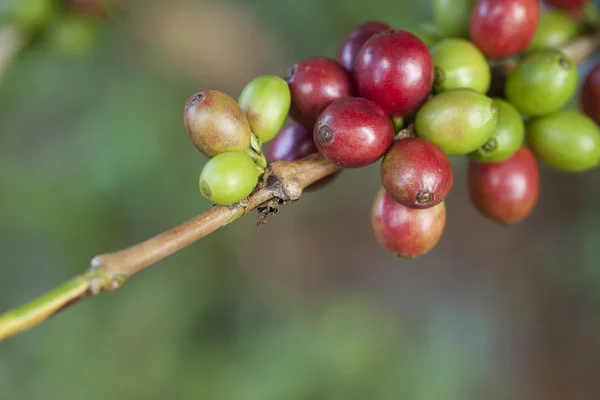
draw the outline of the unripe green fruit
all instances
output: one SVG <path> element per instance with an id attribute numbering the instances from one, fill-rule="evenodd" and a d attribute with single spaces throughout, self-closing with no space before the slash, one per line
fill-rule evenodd
<path id="1" fill-rule="evenodd" d="M 433 23 L 427 22 L 421 24 L 413 29 L 408 29 L 407 31 L 413 34 L 423 41 L 428 47 L 431 46 L 444 37 L 444 33 L 436 26 Z"/>
<path id="2" fill-rule="evenodd" d="M 578 111 L 561 111 L 529 121 L 526 126 L 526 134 L 527 142 L 537 158 L 554 168 L 563 172 L 584 172 L 597 166 L 600 162 L 600 130 L 593 120 Z"/>
<path id="3" fill-rule="evenodd" d="M 68 17 L 57 22 L 49 31 L 49 40 L 53 49 L 60 55 L 66 57 L 78 57 L 90 51 L 96 39 L 96 26 L 92 21 L 79 17 Z"/>
<path id="4" fill-rule="evenodd" d="M 261 76 L 248 83 L 241 93 L 238 102 L 245 114 L 252 132 L 256 135 L 261 142 L 267 142 L 274 138 L 281 129 L 289 112 L 291 101 L 291 95 L 287 82 L 278 76 Z"/>
<path id="5" fill-rule="evenodd" d="M 223 92 L 212 90 L 206 90 L 189 98 L 184 109 L 184 121 L 188 134 L 196 148 L 208 157 L 213 157 L 224 152 L 245 152 L 249 149 L 251 141 L 251 130 L 244 113 L 235 100 Z"/>
<path id="6" fill-rule="evenodd" d="M 506 80 L 505 97 L 523 114 L 531 116 L 540 116 L 557 111 L 569 102 L 577 89 L 578 75 L 575 63 L 567 56 L 558 50 L 548 49 L 533 52 L 524 57 L 510 74 Z"/>
<path id="7" fill-rule="evenodd" d="M 457 89 L 440 93 L 426 102 L 417 113 L 415 125 L 417 135 L 436 144 L 448 155 L 461 155 L 469 153 L 479 148 L 489 139 L 497 123 L 497 111 L 492 99 L 480 93 L 470 89 Z"/>
<path id="8" fill-rule="evenodd" d="M 497 114 L 498 118 L 496 126 L 487 142 L 477 150 L 468 155 L 473 160 L 481 163 L 498 162 L 505 160 L 514 154 L 521 146 L 524 140 L 525 133 L 524 123 L 521 116 L 513 105 L 502 99 L 497 98 L 493 98 L 493 102 L 497 109 Z"/>
<path id="9" fill-rule="evenodd" d="M 553 10 L 542 14 L 534 37 L 529 46 L 528 50 L 532 51 L 551 48 L 557 48 L 567 43 L 577 37 L 581 32 L 581 28 L 575 20 L 560 10 Z"/>
<path id="10" fill-rule="evenodd" d="M 463 39 L 450 38 L 442 40 L 431 46 L 430 50 L 435 66 L 435 74 L 434 89 L 438 92 L 455 89 L 463 88 L 472 89 L 484 94 L 488 91 L 491 81 L 491 71 L 486 59 L 482 53 L 469 41 Z"/>
<path id="11" fill-rule="evenodd" d="M 35 30 L 39 29 L 49 22 L 54 16 L 57 10 L 56 3 L 54 0 L 19 0 L 13 5 L 12 18 L 19 27 L 26 30 Z"/>
<path id="12" fill-rule="evenodd" d="M 467 37 L 469 32 L 469 26 L 471 11 L 476 0 L 434 0 L 433 5 L 433 16 L 434 22 L 447 36 L 458 37 Z"/>
<path id="13" fill-rule="evenodd" d="M 257 184 L 260 172 L 254 162 L 247 154 L 232 152 L 230 153 L 222 153 L 209 160 L 205 165 L 200 175 L 199 185 L 202 195 L 213 203 L 221 205 L 230 205 L 241 201 L 251 193 Z"/>

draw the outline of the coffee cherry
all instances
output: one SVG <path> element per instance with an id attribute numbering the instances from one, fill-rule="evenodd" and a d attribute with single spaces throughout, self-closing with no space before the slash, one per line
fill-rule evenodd
<path id="1" fill-rule="evenodd" d="M 559 8 L 568 9 L 578 8 L 583 6 L 584 5 L 590 1 L 588 0 L 546 0 L 547 3 Z"/>
<path id="2" fill-rule="evenodd" d="M 480 51 L 468 40 L 451 38 L 442 40 L 438 42 L 430 48 L 431 53 L 435 67 L 435 74 L 434 89 L 438 92 L 455 89 L 463 88 L 472 89 L 485 94 L 490 87 L 491 79 L 491 71 L 486 59 Z"/>
<path id="3" fill-rule="evenodd" d="M 282 128 L 282 129 L 273 140 L 267 150 L 266 155 L 268 162 L 272 162 L 277 160 L 288 161 L 293 161 L 301 159 L 319 152 L 313 140 L 313 131 L 306 128 L 294 121 L 292 122 Z M 332 181 L 339 173 L 338 172 L 320 180 L 305 188 L 304 191 L 311 191 L 319 188 Z"/>
<path id="4" fill-rule="evenodd" d="M 433 83 L 433 62 L 427 47 L 421 40 L 411 33 L 400 30 L 393 30 L 379 33 L 371 37 L 362 48 L 357 58 L 355 69 L 355 77 L 358 89 L 360 95 L 379 104 L 385 112 L 391 115 L 404 116 L 411 111 L 415 110 L 425 102 L 431 91 Z"/>
<path id="5" fill-rule="evenodd" d="M 222 153 L 209 160 L 205 165 L 200 175 L 199 185 L 202 195 L 213 203 L 221 205 L 230 205 L 242 200 L 250 194 L 258 183 L 260 172 L 252 159 L 247 155 L 243 153 L 229 152 L 231 153 Z"/>
<path id="6" fill-rule="evenodd" d="M 78 57 L 83 55 L 91 50 L 96 40 L 97 28 L 94 22 L 80 17 L 65 17 L 60 20 L 49 29 L 48 34 L 48 39 L 54 51 L 64 57 Z"/>
<path id="7" fill-rule="evenodd" d="M 469 32 L 469 24 L 471 12 L 475 2 L 475 0 L 433 0 L 433 18 L 434 22 L 447 36 L 458 37 L 467 37 Z"/>
<path id="8" fill-rule="evenodd" d="M 198 150 L 210 158 L 222 153 L 229 152 L 246 152 L 250 146 L 251 136 L 251 130 L 244 113 L 234 99 L 222 92 L 213 90 L 207 90 L 196 94 L 189 98 L 184 108 L 184 121 L 189 136 Z"/>
<path id="9" fill-rule="evenodd" d="M 578 23 L 565 13 L 559 10 L 554 10 L 542 14 L 535 35 L 528 48 L 529 51 L 552 48 L 557 48 L 569 42 L 575 38 L 581 33 L 581 29 Z"/>
<path id="10" fill-rule="evenodd" d="M 425 103 L 417 113 L 415 125 L 417 135 L 436 144 L 448 155 L 461 155 L 469 153 L 484 145 L 490 137 L 497 123 L 497 111 L 492 99 L 480 93 L 470 89 L 455 89 L 438 94 Z"/>
<path id="11" fill-rule="evenodd" d="M 468 172 L 468 178 L 469 196 L 476 209 L 485 216 L 498 222 L 506 224 L 515 223 L 521 221 L 531 214 L 535 207 L 539 198 L 540 186 L 539 169 L 533 153 L 525 147 L 521 147 L 515 154 L 502 162 L 481 164 L 474 161 L 469 161 Z"/>
<path id="12" fill-rule="evenodd" d="M 392 143 L 394 136 L 394 127 L 392 121 L 377 104 L 364 98 L 349 97 L 336 101 L 326 108 L 317 121 L 314 130 L 314 141 L 320 153 L 328 160 L 341 167 L 348 168 L 357 168 L 366 166 L 373 163 L 383 156 Z"/>
<path id="13" fill-rule="evenodd" d="M 411 259 L 425 254 L 435 247 L 439 241 L 445 228 L 446 218 L 446 211 L 444 201 L 433 207 L 423 209 L 409 208 L 398 203 L 382 188 L 378 192 L 375 198 L 372 209 L 372 224 L 376 238 L 382 246 L 399 257 Z"/>
<path id="14" fill-rule="evenodd" d="M 438 41 L 444 38 L 445 34 L 435 25 L 429 22 L 425 22 L 417 26 L 416 28 L 407 30 L 409 32 L 418 37 L 423 43 L 429 47 L 436 43 Z"/>
<path id="15" fill-rule="evenodd" d="M 522 114 L 533 116 L 545 115 L 556 111 L 565 106 L 576 92 L 578 80 L 578 73 L 575 63 L 568 57 L 558 50 L 552 49 L 547 49 L 533 52 L 524 57 L 510 74 L 507 79 L 505 89 L 505 96 Z"/>
<path id="16" fill-rule="evenodd" d="M 470 158 L 475 161 L 485 163 L 502 161 L 513 155 L 521 146 L 524 140 L 525 132 L 524 124 L 521 116 L 513 105 L 499 98 L 494 98 L 493 101 L 497 111 L 497 122 L 496 126 L 487 142 L 477 150 L 469 154 Z"/>
<path id="17" fill-rule="evenodd" d="M 470 39 L 482 52 L 486 56 L 493 59 L 500 59 L 514 56 L 526 49 L 533 38 L 538 25 L 539 15 L 538 0 L 477 0 L 471 15 L 470 26 Z"/>
<path id="18" fill-rule="evenodd" d="M 600 63 L 599 63 L 590 70 L 582 86 L 580 98 L 580 104 L 582 111 L 595 121 L 598 124 L 600 124 Z"/>
<path id="19" fill-rule="evenodd" d="M 586 171 L 595 167 L 600 163 L 600 130 L 593 120 L 578 111 L 560 111 L 555 113 L 529 121 L 526 125 L 526 135 L 527 141 L 537 158 L 559 171 L 573 173 Z"/>
<path id="20" fill-rule="evenodd" d="M 355 91 L 354 84 L 351 74 L 335 61 L 327 58 L 317 57 L 299 62 L 289 70 L 286 77 L 291 93 L 292 102 L 290 112 L 291 117 L 311 130 L 316 120 L 324 109 L 335 100 L 353 95 Z"/>
<path id="21" fill-rule="evenodd" d="M 394 142 L 383 158 L 380 174 L 383 186 L 393 199 L 404 206 L 415 208 L 429 208 L 442 202 L 451 190 L 453 183 L 453 172 L 451 164 L 448 158 L 438 146 L 428 141 L 417 138 L 406 138 Z"/>
<path id="22" fill-rule="evenodd" d="M 283 126 L 289 112 L 291 100 L 290 91 L 288 85 L 284 80 L 277 76 L 261 76 L 248 83 L 241 92 L 238 102 L 245 115 L 252 131 L 261 142 L 267 142 L 274 138 Z"/>
<path id="23" fill-rule="evenodd" d="M 355 66 L 356 58 L 360 50 L 367 40 L 375 34 L 392 28 L 389 25 L 380 21 L 368 21 L 354 28 L 347 36 L 338 49 L 336 58 L 338 63 L 348 71 L 353 72 Z"/>

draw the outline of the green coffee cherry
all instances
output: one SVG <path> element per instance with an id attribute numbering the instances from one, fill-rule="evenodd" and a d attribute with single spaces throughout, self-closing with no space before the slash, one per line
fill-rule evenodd
<path id="1" fill-rule="evenodd" d="M 221 205 L 230 205 L 241 201 L 251 193 L 257 184 L 260 175 L 260 171 L 252 160 L 247 154 L 232 152 L 230 153 L 222 153 L 209 160 L 204 167 L 200 175 L 199 185 L 202 195 L 213 203 Z"/>
<path id="2" fill-rule="evenodd" d="M 433 18 L 434 22 L 447 36 L 458 37 L 467 37 L 469 32 L 469 27 L 471 11 L 476 0 L 434 0 L 433 5 Z"/>
<path id="3" fill-rule="evenodd" d="M 455 89 L 463 88 L 472 89 L 485 94 L 490 87 L 491 79 L 491 71 L 486 59 L 482 53 L 470 41 L 463 39 L 450 38 L 442 40 L 431 46 L 430 50 L 435 66 L 435 74 L 434 89 L 438 92 Z"/>
<path id="4" fill-rule="evenodd" d="M 28 30 L 38 30 L 51 21 L 57 11 L 56 1 L 52 0 L 19 0 L 13 5 L 12 12 L 12 19 L 21 29 Z"/>
<path id="5" fill-rule="evenodd" d="M 397 133 L 405 127 L 405 121 L 403 117 L 394 116 L 391 118 L 394 126 L 394 132 Z"/>
<path id="6" fill-rule="evenodd" d="M 581 28 L 577 22 L 560 10 L 555 10 L 541 14 L 537 30 L 533 39 L 529 46 L 528 50 L 532 51 L 551 48 L 557 48 L 567 43 L 577 37 L 581 32 Z"/>
<path id="7" fill-rule="evenodd" d="M 69 17 L 62 19 L 52 26 L 48 33 L 49 37 L 49 41 L 54 51 L 64 57 L 78 57 L 83 55 L 90 51 L 96 39 L 97 29 L 96 25 L 91 21 L 79 16 L 75 17 Z"/>
<path id="8" fill-rule="evenodd" d="M 573 173 L 586 171 L 595 167 L 600 163 L 600 130 L 593 120 L 578 111 L 561 111 L 529 121 L 526 125 L 526 134 L 527 142 L 537 158 L 559 171 Z"/>
<path id="9" fill-rule="evenodd" d="M 512 156 L 521 146 L 524 140 L 525 132 L 524 123 L 521 116 L 513 105 L 499 98 L 493 98 L 493 102 L 497 110 L 497 122 L 496 126 L 487 142 L 477 150 L 468 155 L 473 160 L 481 163 L 492 162 L 500 162 Z"/>
<path id="10" fill-rule="evenodd" d="M 417 113 L 415 125 L 417 135 L 436 144 L 448 155 L 462 155 L 474 151 L 486 143 L 495 127 L 497 122 L 497 111 L 492 99 L 480 93 L 470 89 L 457 89 L 440 93 L 426 102 Z"/>
<path id="11" fill-rule="evenodd" d="M 505 90 L 505 96 L 522 114 L 533 116 L 540 116 L 557 111 L 569 102 L 577 89 L 578 75 L 575 63 L 567 56 L 558 50 L 547 49 L 533 52 L 525 56 L 507 78 Z"/>
<path id="12" fill-rule="evenodd" d="M 272 140 L 282 128 L 289 111 L 291 102 L 291 95 L 287 82 L 278 76 L 261 76 L 248 83 L 242 91 L 240 96 L 238 102 L 245 114 L 250 126 L 251 130 L 258 138 L 263 143 Z"/>
<path id="13" fill-rule="evenodd" d="M 416 36 L 424 42 L 428 47 L 431 46 L 444 37 L 444 33 L 436 26 L 432 22 L 427 22 L 421 24 L 415 28 L 408 31 Z"/>
<path id="14" fill-rule="evenodd" d="M 184 122 L 189 136 L 196 148 L 208 157 L 213 157 L 224 152 L 245 152 L 250 148 L 251 138 L 250 127 L 243 112 L 235 100 L 223 92 L 212 90 L 207 90 L 196 94 L 187 100 L 184 110 Z"/>

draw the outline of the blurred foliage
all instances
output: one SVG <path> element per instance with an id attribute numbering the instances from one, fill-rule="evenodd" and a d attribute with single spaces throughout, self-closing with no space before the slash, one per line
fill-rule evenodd
<path id="1" fill-rule="evenodd" d="M 311 195 L 275 216 L 267 226 L 256 228 L 250 216 L 202 240 L 132 279 L 122 290 L 86 301 L 27 333 L 0 344 L 0 399 L 125 399 L 304 400 L 399 399 L 428 400 L 503 399 L 593 399 L 600 393 L 593 366 L 600 360 L 598 211 L 593 193 L 599 181 L 597 172 L 578 177 L 556 175 L 544 169 L 544 199 L 531 221 L 509 230 L 481 219 L 469 206 L 461 177 L 450 200 L 448 230 L 435 252 L 417 261 L 399 261 L 380 250 L 369 228 L 369 205 L 377 187 L 377 166 L 359 171 L 347 171 L 324 191 Z M 190 95 L 205 88 L 221 88 L 236 96 L 247 80 L 259 74 L 282 73 L 295 59 L 315 55 L 333 55 L 340 40 L 355 25 L 373 17 L 410 30 L 431 17 L 429 2 L 374 0 L 303 0 L 205 1 L 133 1 L 126 14 L 103 24 L 94 51 L 77 58 L 58 58 L 47 45 L 28 48 L 15 62 L 0 83 L 0 310 L 11 308 L 85 269 L 93 255 L 129 246 L 209 208 L 198 192 L 197 179 L 204 160 L 190 144 L 182 123 L 182 106 Z M 464 175 L 464 161 L 456 159 L 456 176 Z"/>

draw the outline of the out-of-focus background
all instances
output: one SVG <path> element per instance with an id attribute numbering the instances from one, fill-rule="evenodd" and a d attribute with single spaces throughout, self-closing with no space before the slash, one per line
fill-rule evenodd
<path id="1" fill-rule="evenodd" d="M 413 261 L 398 260 L 379 247 L 370 227 L 370 206 L 379 185 L 378 166 L 344 172 L 332 185 L 288 207 L 259 228 L 251 215 L 183 250 L 136 276 L 122 290 L 81 303 L 30 331 L 0 344 L 0 400 L 158 399 L 279 400 L 398 399 L 425 400 L 512 399 L 600 399 L 600 211 L 598 204 L 599 171 L 577 176 L 559 174 L 543 168 L 543 191 L 537 210 L 525 223 L 507 228 L 484 219 L 471 207 L 466 192 L 464 159 L 455 158 L 456 183 L 448 202 L 448 225 L 440 244 L 429 254 Z M 430 2 L 402 0 L 243 0 L 159 1 L 131 1 L 125 14 L 105 24 L 94 51 L 79 59 L 59 59 L 44 46 L 28 50 L 17 59 L 0 82 L 0 312 L 9 309 L 84 270 L 95 254 L 128 247 L 209 208 L 196 184 L 204 159 L 190 143 L 182 122 L 183 105 L 190 95 L 204 89 L 221 89 L 235 97 L 247 81 L 261 74 L 282 74 L 296 60 L 313 55 L 334 56 L 338 44 L 355 24 L 378 18 L 400 28 L 412 28 L 431 18 Z"/>

